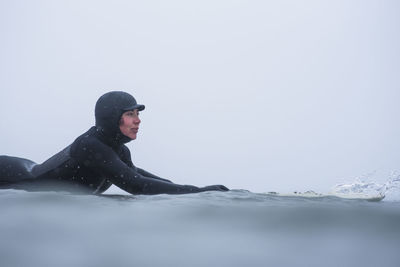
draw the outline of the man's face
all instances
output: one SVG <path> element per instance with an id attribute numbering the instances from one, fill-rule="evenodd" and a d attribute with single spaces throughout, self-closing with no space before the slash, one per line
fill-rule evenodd
<path id="1" fill-rule="evenodd" d="M 124 112 L 121 117 L 120 124 L 120 131 L 126 136 L 133 140 L 136 139 L 139 128 L 139 125 L 141 121 L 139 118 L 139 112 L 136 108 L 135 110 Z"/>

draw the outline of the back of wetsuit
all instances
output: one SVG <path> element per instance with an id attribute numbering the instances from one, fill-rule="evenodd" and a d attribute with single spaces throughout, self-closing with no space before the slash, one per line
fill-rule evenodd
<path id="1" fill-rule="evenodd" d="M 19 182 L 23 180 L 30 180 L 36 178 L 31 174 L 32 168 L 38 164 L 30 160 L 22 158 L 7 156 L 2 155 L 0 158 L 0 186 L 5 186 L 5 185 Z"/>

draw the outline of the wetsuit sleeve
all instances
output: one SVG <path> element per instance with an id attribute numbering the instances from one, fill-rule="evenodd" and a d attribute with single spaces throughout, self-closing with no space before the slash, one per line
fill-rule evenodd
<path id="1" fill-rule="evenodd" d="M 131 154 L 128 148 L 124 145 L 122 148 L 121 159 L 130 167 L 136 169 L 137 172 L 143 176 L 152 178 L 167 182 L 172 183 L 170 180 L 157 176 L 141 168 L 135 167 L 135 166 L 132 161 L 131 156 Z"/>
<path id="2" fill-rule="evenodd" d="M 144 176 L 160 180 L 171 183 L 173 182 L 169 180 L 164 178 L 159 177 L 143 169 L 139 168 L 137 168 L 138 173 Z"/>
<path id="3" fill-rule="evenodd" d="M 164 193 L 169 194 L 181 194 L 202 192 L 202 190 L 196 186 L 176 184 L 149 177 L 142 175 L 135 167 L 131 167 L 121 160 L 117 153 L 107 146 L 94 138 L 84 138 L 76 148 L 72 156 L 87 167 L 99 173 L 104 176 L 114 184 L 120 188 L 132 194 L 160 194 Z"/>

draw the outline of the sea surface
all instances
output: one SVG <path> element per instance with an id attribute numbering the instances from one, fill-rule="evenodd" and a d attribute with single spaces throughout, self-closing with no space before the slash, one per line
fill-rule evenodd
<path id="1" fill-rule="evenodd" d="M 227 192 L 209 192 L 185 195 L 128 196 L 118 195 L 101 196 L 46 192 L 28 192 L 17 190 L 0 190 L 0 267 L 28 266 L 32 267 L 61 266 L 75 267 L 128 266 L 334 266 L 400 266 L 400 201 L 392 199 L 377 202 L 344 199 L 332 196 L 320 197 L 282 196 L 238 190 Z"/>

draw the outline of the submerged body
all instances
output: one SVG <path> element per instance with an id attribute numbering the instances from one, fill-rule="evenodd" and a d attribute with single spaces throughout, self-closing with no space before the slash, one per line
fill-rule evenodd
<path id="1" fill-rule="evenodd" d="M 144 109 L 144 105 L 138 105 L 132 96 L 123 92 L 111 92 L 104 95 L 97 101 L 95 111 L 96 125 L 80 136 L 69 146 L 40 165 L 27 159 L 5 156 L 0 156 L 0 187 L 30 190 L 51 190 L 74 191 L 97 194 L 105 191 L 113 184 L 132 194 L 159 194 L 163 193 L 172 194 L 193 193 L 212 190 L 224 191 L 228 189 L 220 184 L 201 188 L 195 186 L 175 184 L 168 180 L 157 176 L 135 166 L 132 162 L 130 152 L 125 143 L 135 139 L 139 126 L 138 111 Z"/>

